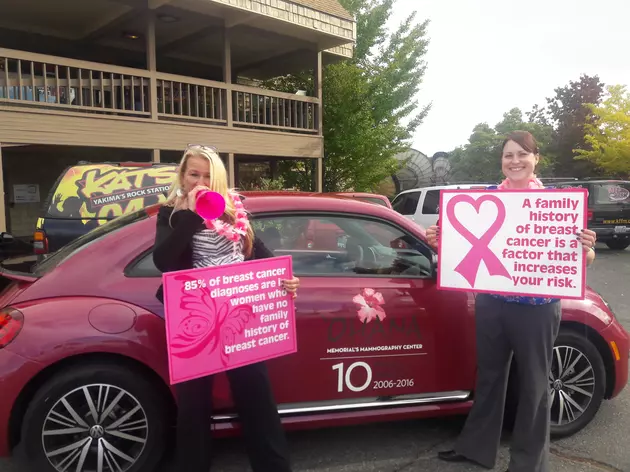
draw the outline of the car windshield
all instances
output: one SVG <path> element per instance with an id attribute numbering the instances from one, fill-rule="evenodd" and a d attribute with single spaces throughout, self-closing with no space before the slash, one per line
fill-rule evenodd
<path id="1" fill-rule="evenodd" d="M 131 224 L 149 217 L 145 208 L 132 213 L 113 219 L 72 241 L 47 257 L 33 268 L 33 275 L 42 276 L 56 267 L 65 260 L 96 241 Z"/>
<path id="2" fill-rule="evenodd" d="M 594 203 L 599 205 L 608 204 L 630 204 L 630 182 L 611 182 L 609 183 L 599 183 L 593 185 L 593 199 Z"/>

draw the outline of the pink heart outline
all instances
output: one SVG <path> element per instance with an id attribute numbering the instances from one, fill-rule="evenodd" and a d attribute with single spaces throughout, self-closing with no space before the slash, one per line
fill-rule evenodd
<path id="1" fill-rule="evenodd" d="M 459 273 L 466 279 L 470 286 L 474 288 L 480 263 L 484 261 L 490 275 L 497 275 L 510 278 L 510 274 L 500 260 L 488 247 L 490 243 L 504 224 L 506 215 L 506 209 L 501 199 L 494 195 L 484 195 L 475 200 L 470 194 L 459 194 L 450 199 L 446 206 L 446 213 L 449 221 L 455 230 L 471 243 L 472 247 L 455 269 Z M 481 204 L 487 201 L 494 203 L 497 208 L 497 216 L 491 225 L 479 239 L 467 229 L 457 218 L 455 214 L 455 206 L 459 203 L 469 203 L 479 215 Z"/>

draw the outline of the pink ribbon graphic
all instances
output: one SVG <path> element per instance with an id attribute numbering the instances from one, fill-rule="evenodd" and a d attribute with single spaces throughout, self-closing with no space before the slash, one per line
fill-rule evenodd
<path id="1" fill-rule="evenodd" d="M 470 195 L 460 194 L 450 199 L 446 207 L 446 213 L 449 220 L 453 227 L 465 238 L 472 244 L 472 247 L 455 269 L 455 271 L 461 274 L 468 282 L 473 289 L 474 287 L 480 263 L 483 259 L 490 275 L 498 275 L 510 278 L 510 274 L 502 263 L 497 257 L 489 248 L 489 244 L 502 226 L 505 220 L 506 212 L 503 202 L 497 197 L 493 195 L 485 195 L 475 200 Z M 455 205 L 462 202 L 470 204 L 479 213 L 481 204 L 486 201 L 493 202 L 496 206 L 498 211 L 496 219 L 482 237 L 478 238 L 469 231 L 463 225 L 455 216 Z"/>

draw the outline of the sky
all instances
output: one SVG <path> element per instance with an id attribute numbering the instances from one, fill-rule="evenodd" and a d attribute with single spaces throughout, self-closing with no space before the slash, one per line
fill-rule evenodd
<path id="1" fill-rule="evenodd" d="M 420 105 L 432 103 L 432 110 L 415 134 L 412 147 L 428 155 L 441 151 L 449 151 L 466 143 L 475 125 L 484 121 L 493 127 L 514 106 L 526 112 L 535 104 L 545 105 L 545 98 L 554 95 L 554 89 L 579 79 L 581 74 L 596 75 L 606 84 L 624 84 L 630 86 L 630 0 L 397 0 L 390 23 L 390 28 L 400 23 L 407 15 L 416 10 L 419 20 L 430 19 L 428 34 L 430 42 L 425 59 L 428 67 L 418 97 Z"/>

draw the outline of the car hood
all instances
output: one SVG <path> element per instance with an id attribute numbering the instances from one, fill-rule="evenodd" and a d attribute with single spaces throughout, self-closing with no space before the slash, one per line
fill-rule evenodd
<path id="1" fill-rule="evenodd" d="M 613 321 L 614 315 L 609 305 L 598 292 L 587 285 L 585 292 L 585 297 L 583 300 L 565 299 L 561 301 L 563 312 L 563 316 L 581 313 L 586 313 L 596 317 L 600 321 L 607 325 Z"/>

